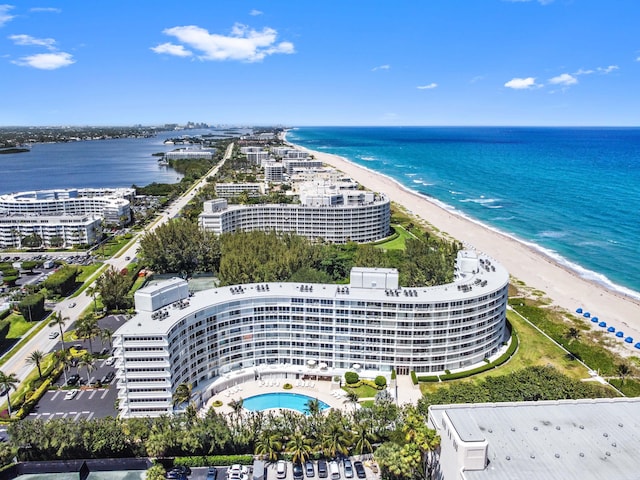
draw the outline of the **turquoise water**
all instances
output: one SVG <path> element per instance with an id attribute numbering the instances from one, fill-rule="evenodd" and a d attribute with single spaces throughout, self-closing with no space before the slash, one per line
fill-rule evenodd
<path id="1" fill-rule="evenodd" d="M 586 278 L 633 297 L 640 298 L 640 180 L 640 128 L 536 128 L 486 127 L 304 127 L 288 131 L 287 140 L 311 149 L 340 155 L 351 161 L 392 178 L 406 188 L 430 198 L 454 213 L 465 216 L 524 242 Z"/>
<path id="2" fill-rule="evenodd" d="M 295 410 L 302 413 L 307 413 L 307 401 L 315 399 L 305 395 L 290 393 L 281 393 L 267 393 L 245 398 L 243 401 L 243 407 L 248 410 L 253 411 L 260 411 L 270 409 L 277 409 L 279 408 Z M 319 400 L 320 410 L 324 410 L 331 407 L 329 405 Z"/>

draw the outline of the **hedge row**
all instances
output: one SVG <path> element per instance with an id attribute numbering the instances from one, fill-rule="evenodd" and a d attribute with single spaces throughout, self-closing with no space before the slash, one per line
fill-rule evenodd
<path id="1" fill-rule="evenodd" d="M 210 456 L 199 456 L 177 457 L 174 460 L 174 465 L 177 466 L 199 467 L 214 466 L 230 466 L 235 464 L 246 465 L 252 465 L 254 460 L 253 455 L 214 455 Z"/>
<path id="2" fill-rule="evenodd" d="M 429 382 L 454 380 L 457 379 L 464 378 L 484 372 L 499 366 L 506 362 L 515 352 L 518 346 L 518 339 L 515 331 L 512 327 L 511 340 L 510 345 L 506 352 L 493 362 L 488 363 L 484 365 L 471 370 L 464 371 L 437 376 L 421 376 L 416 378 L 420 382 Z"/>

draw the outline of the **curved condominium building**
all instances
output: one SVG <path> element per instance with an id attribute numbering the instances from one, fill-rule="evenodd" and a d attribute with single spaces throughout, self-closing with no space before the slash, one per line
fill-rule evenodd
<path id="1" fill-rule="evenodd" d="M 124 417 L 161 415 L 172 411 L 172 394 L 180 383 L 192 383 L 197 404 L 202 405 L 231 378 L 254 379 L 265 366 L 272 372 L 287 372 L 291 379 L 314 366 L 317 374 L 328 375 L 341 374 L 350 369 L 363 368 L 367 375 L 389 374 L 393 368 L 399 375 L 424 374 L 469 368 L 498 353 L 509 336 L 505 325 L 509 273 L 500 265 L 471 251 L 460 251 L 456 263 L 456 278 L 453 283 L 436 287 L 403 288 L 398 285 L 398 272 L 393 269 L 353 268 L 349 285 L 283 283 L 251 284 L 217 288 L 189 294 L 187 281 L 177 278 L 139 290 L 135 296 L 137 314 L 114 333 L 120 415 Z"/>
<path id="2" fill-rule="evenodd" d="M 204 202 L 204 211 L 199 217 L 200 227 L 218 234 L 237 231 L 250 231 L 257 230 L 266 231 L 289 232 L 315 240 L 319 238 L 327 242 L 341 244 L 349 242 L 366 243 L 383 239 L 390 234 L 390 200 L 385 196 L 363 191 L 342 191 L 334 195 L 301 195 L 301 204 L 228 205 L 225 199 L 212 200 Z"/>

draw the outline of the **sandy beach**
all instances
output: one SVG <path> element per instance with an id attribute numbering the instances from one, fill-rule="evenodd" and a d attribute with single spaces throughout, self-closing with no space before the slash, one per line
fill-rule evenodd
<path id="1" fill-rule="evenodd" d="M 609 333 L 621 348 L 616 350 L 629 354 L 640 353 L 633 345 L 640 340 L 640 302 L 582 278 L 549 258 L 524 244 L 447 210 L 425 197 L 407 190 L 390 178 L 370 171 L 339 156 L 310 150 L 296 144 L 296 148 L 310 152 L 318 159 L 345 173 L 369 189 L 386 194 L 392 201 L 403 207 L 410 213 L 451 237 L 489 255 L 506 266 L 512 277 L 523 282 L 530 288 L 542 291 L 553 304 L 570 312 L 591 328 L 605 330 L 574 312 L 579 307 L 619 330 L 632 337 L 634 342 L 629 344 Z"/>

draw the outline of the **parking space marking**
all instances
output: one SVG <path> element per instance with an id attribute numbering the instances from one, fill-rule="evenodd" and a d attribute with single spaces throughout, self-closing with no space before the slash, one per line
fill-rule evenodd
<path id="1" fill-rule="evenodd" d="M 87 420 L 91 420 L 93 417 L 95 413 L 96 412 L 92 412 L 88 415 Z"/>
<path id="2" fill-rule="evenodd" d="M 93 392 L 92 390 L 89 396 L 89 400 L 91 400 L 97 391 L 97 390 L 94 389 Z"/>
<path id="3" fill-rule="evenodd" d="M 104 393 L 101 395 L 101 399 L 104 399 L 109 392 L 109 390 L 108 389 L 104 389 Z"/>
<path id="4" fill-rule="evenodd" d="M 74 422 L 77 422 L 79 418 L 82 414 L 82 412 L 78 412 L 80 413 L 77 413 L 73 419 Z"/>
<path id="5" fill-rule="evenodd" d="M 78 413 L 79 412 L 74 411 L 70 411 L 66 413 L 69 413 L 67 414 L 74 415 Z"/>
<path id="6" fill-rule="evenodd" d="M 56 391 L 55 392 L 51 397 L 49 400 L 51 401 L 55 400 L 58 395 L 62 393 L 61 392 L 60 390 Z"/>

